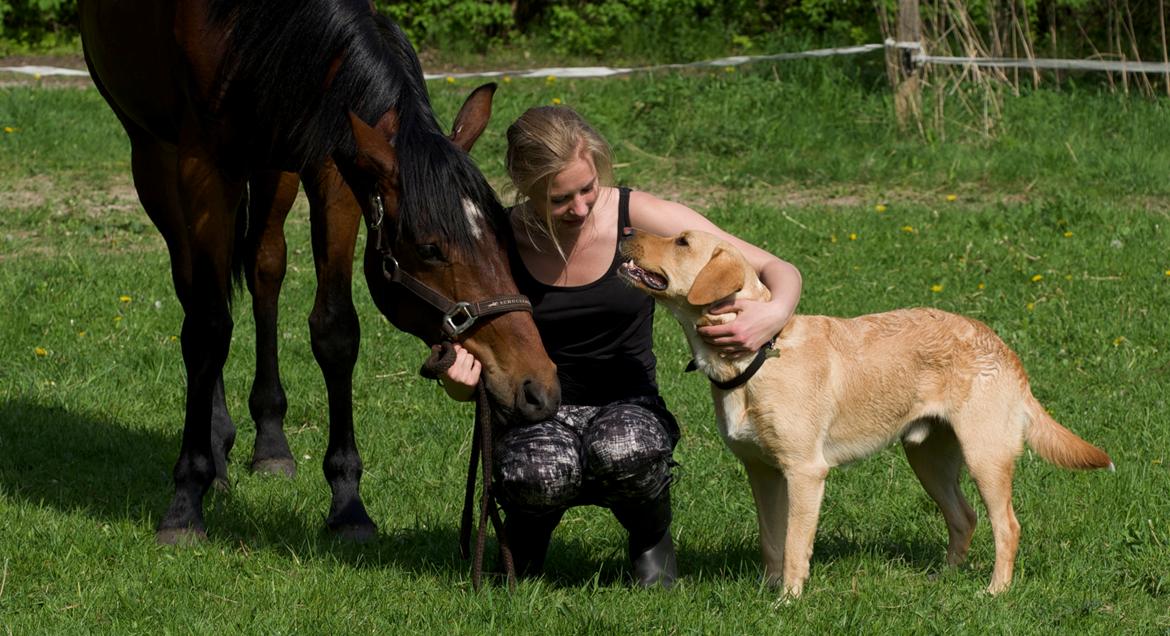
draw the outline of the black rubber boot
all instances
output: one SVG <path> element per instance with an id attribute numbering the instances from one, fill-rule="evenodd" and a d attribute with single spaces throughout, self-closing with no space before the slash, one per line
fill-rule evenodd
<path id="1" fill-rule="evenodd" d="M 504 530 L 511 553 L 517 577 L 524 578 L 537 576 L 542 573 L 552 534 L 564 514 L 565 510 L 559 510 L 539 515 L 513 511 L 507 512 L 504 523 Z M 501 559 L 500 570 L 504 569 Z"/>
<path id="2" fill-rule="evenodd" d="M 677 578 L 677 567 L 675 550 L 669 530 L 671 519 L 671 511 L 669 487 L 656 499 L 641 505 L 613 509 L 618 520 L 629 533 L 629 554 L 634 582 L 641 587 L 653 587 L 672 588 Z"/>

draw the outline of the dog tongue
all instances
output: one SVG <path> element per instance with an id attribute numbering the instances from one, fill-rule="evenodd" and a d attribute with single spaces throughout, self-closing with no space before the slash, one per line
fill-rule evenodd
<path id="1" fill-rule="evenodd" d="M 622 269 L 629 277 L 642 283 L 649 288 L 660 291 L 667 287 L 666 279 L 660 275 L 643 269 L 639 267 L 631 261 L 627 261 L 621 264 Z"/>

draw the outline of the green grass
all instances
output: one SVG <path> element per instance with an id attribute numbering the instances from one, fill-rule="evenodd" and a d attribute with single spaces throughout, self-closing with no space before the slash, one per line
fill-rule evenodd
<path id="1" fill-rule="evenodd" d="M 286 427 L 301 471 L 293 482 L 248 473 L 252 427 L 247 417 L 253 338 L 248 298 L 238 298 L 232 355 L 225 370 L 229 405 L 241 429 L 231 464 L 233 490 L 206 501 L 210 542 L 187 550 L 155 546 L 152 531 L 170 496 L 170 470 L 178 451 L 184 386 L 177 335 L 181 313 L 170 286 L 165 247 L 134 199 L 128 180 L 128 143 L 95 91 L 0 88 L 0 143 L 0 361 L 0 633 L 499 633 L 1022 633 L 1063 634 L 1170 633 L 1170 524 L 1167 397 L 1170 392 L 1170 274 L 1165 104 L 1091 94 L 1038 93 L 1009 99 L 1003 137 L 984 141 L 955 120 L 945 143 L 902 137 L 891 127 L 885 92 L 835 76 L 834 65 L 798 65 L 608 80 L 515 80 L 500 86 L 495 119 L 474 153 L 495 184 L 502 184 L 503 129 L 527 106 L 558 98 L 580 107 L 615 144 L 619 181 L 689 201 L 726 228 L 794 262 L 805 275 L 801 312 L 848 315 L 926 304 L 987 321 L 1019 354 L 1040 399 L 1060 421 L 1113 455 L 1117 473 L 1064 472 L 1025 452 L 1018 465 L 1014 500 L 1023 529 L 1014 587 L 1000 598 L 984 595 L 994 557 L 990 530 L 974 489 L 964 485 L 981 518 L 967 567 L 945 569 L 946 526 L 896 448 L 831 473 L 805 597 L 787 605 L 761 586 L 754 512 L 743 471 L 717 438 L 706 382 L 681 370 L 688 357 L 677 326 L 661 313 L 656 336 L 661 386 L 683 427 L 674 515 L 682 584 L 673 594 L 635 591 L 625 586 L 623 533 L 610 515 L 596 508 L 572 510 L 555 537 L 545 580 L 473 592 L 455 546 L 472 412 L 417 375 L 426 350 L 379 317 L 361 280 L 354 283 L 364 340 L 354 379 L 355 427 L 366 467 L 363 494 L 382 535 L 369 545 L 336 544 L 322 531 L 329 493 L 319 470 L 327 432 L 325 391 L 308 344 L 306 323 L 314 286 L 303 202 L 289 220 L 290 269 L 281 300 L 282 373 L 290 401 Z M 448 123 L 472 82 L 432 83 L 437 110 Z"/>

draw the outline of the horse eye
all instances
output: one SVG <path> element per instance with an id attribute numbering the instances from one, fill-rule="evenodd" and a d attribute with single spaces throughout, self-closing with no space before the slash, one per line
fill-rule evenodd
<path id="1" fill-rule="evenodd" d="M 436 244 L 422 244 L 417 247 L 417 252 L 420 258 L 426 261 L 439 262 L 446 262 L 446 259 L 441 249 Z"/>
<path id="2" fill-rule="evenodd" d="M 675 245 L 685 247 L 689 245 L 686 236 L 680 236 L 675 239 Z"/>

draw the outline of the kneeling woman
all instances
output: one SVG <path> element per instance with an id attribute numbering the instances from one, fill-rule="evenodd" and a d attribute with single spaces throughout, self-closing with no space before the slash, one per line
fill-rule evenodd
<path id="1" fill-rule="evenodd" d="M 553 418 L 539 424 L 500 423 L 494 438 L 494 489 L 506 514 L 505 528 L 519 574 L 532 575 L 541 571 L 552 533 L 567 508 L 581 504 L 608 507 L 629 534 L 629 552 L 635 581 L 642 586 L 671 586 L 678 574 L 670 531 L 671 518 L 670 489 L 673 450 L 680 430 L 658 392 L 652 343 L 653 301 L 618 278 L 619 240 L 625 227 L 667 236 L 692 228 L 714 233 L 740 247 L 773 294 L 771 303 L 736 301 L 716 311 L 737 316 L 726 324 L 700 328 L 700 336 L 730 357 L 751 355 L 779 332 L 795 310 L 801 288 L 800 274 L 791 264 L 724 232 L 692 209 L 644 193 L 613 187 L 611 150 L 602 137 L 574 111 L 564 106 L 528 109 L 509 129 L 506 169 L 521 200 L 509 213 L 516 246 L 512 256 L 513 275 L 521 293 L 532 300 L 536 325 L 551 359 L 557 364 L 563 403 Z M 482 369 L 474 356 L 457 346 L 457 360 L 442 379 L 445 390 L 454 399 L 470 400 Z"/>

